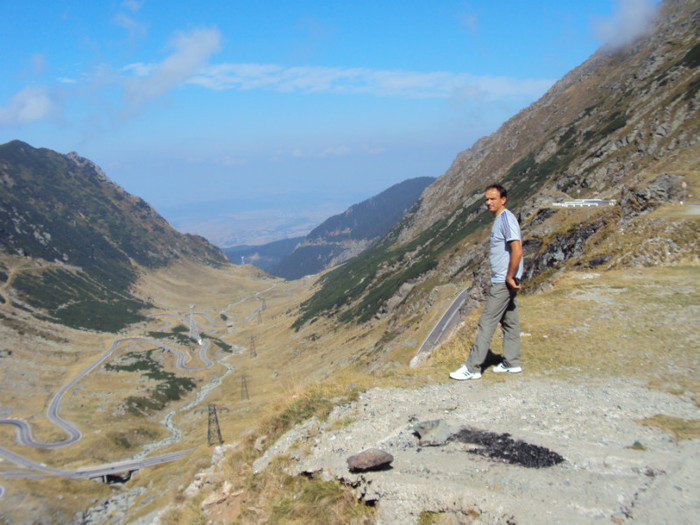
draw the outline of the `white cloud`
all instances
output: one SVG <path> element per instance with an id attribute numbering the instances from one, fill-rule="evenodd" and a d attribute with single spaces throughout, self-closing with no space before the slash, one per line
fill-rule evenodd
<path id="1" fill-rule="evenodd" d="M 599 20 L 594 23 L 594 31 L 597 38 L 614 49 L 623 47 L 632 43 L 637 39 L 647 34 L 650 30 L 651 23 L 658 11 L 658 7 L 653 0 L 616 0 L 616 10 L 610 18 L 603 20 Z"/>
<path id="2" fill-rule="evenodd" d="M 173 40 L 172 45 L 174 52 L 161 62 L 152 67 L 141 64 L 133 64 L 129 67 L 140 75 L 146 75 L 139 78 L 133 78 L 128 80 L 125 87 L 125 95 L 130 112 L 138 110 L 147 102 L 163 95 L 185 82 L 204 67 L 213 53 L 219 51 L 221 38 L 219 30 L 215 29 L 199 29 L 186 33 L 181 33 Z"/>
<path id="3" fill-rule="evenodd" d="M 138 21 L 124 13 L 118 13 L 114 18 L 114 23 L 127 31 L 129 37 L 129 41 L 133 43 L 146 37 L 147 31 L 146 25 Z"/>
<path id="4" fill-rule="evenodd" d="M 145 77 L 149 75 L 153 70 L 154 67 L 155 66 L 138 62 L 124 66 L 121 70 L 122 73 L 132 73 L 136 76 L 141 77 Z"/>
<path id="5" fill-rule="evenodd" d="M 15 126 L 47 119 L 57 114 L 59 110 L 59 106 L 52 98 L 49 88 L 45 86 L 26 86 L 12 97 L 8 105 L 4 107 L 0 106 L 0 125 L 5 126 Z"/>
<path id="6" fill-rule="evenodd" d="M 138 21 L 133 16 L 123 11 L 127 11 L 132 14 L 137 13 L 143 5 L 143 0 L 124 0 L 119 6 L 122 11 L 118 12 L 113 19 L 114 23 L 127 31 L 129 40 L 133 44 L 138 40 L 145 38 L 147 33 L 147 25 Z"/>
<path id="7" fill-rule="evenodd" d="M 368 94 L 385 97 L 424 98 L 447 98 L 468 93 L 483 99 L 524 96 L 532 97 L 541 95 L 554 82 L 550 80 L 532 79 L 518 79 L 506 77 L 479 77 L 464 73 L 438 72 L 416 72 L 396 70 L 374 70 L 363 68 L 293 67 L 259 64 L 221 64 L 208 67 L 189 81 L 209 89 L 220 90 L 237 89 L 241 90 L 264 89 L 280 92 L 315 93 L 324 92 L 347 94 Z"/>

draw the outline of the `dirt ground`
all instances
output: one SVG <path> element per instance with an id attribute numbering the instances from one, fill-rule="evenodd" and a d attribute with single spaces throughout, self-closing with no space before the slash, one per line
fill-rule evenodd
<path id="1" fill-rule="evenodd" d="M 358 401 L 337 408 L 323 425 L 313 421 L 292 430 L 255 465 L 263 469 L 268 458 L 285 451 L 297 459 L 292 471 L 338 479 L 355 487 L 356 494 L 366 501 L 377 501 L 377 524 L 416 523 L 431 512 L 436 523 L 695 523 L 700 512 L 700 439 L 678 440 L 666 431 L 641 422 L 658 414 L 684 421 L 698 420 L 699 410 L 690 399 L 652 390 L 640 383 L 582 377 L 579 384 L 512 374 L 501 382 L 489 381 L 487 374 L 479 381 L 440 384 L 415 390 L 378 388 L 362 394 Z M 547 449 L 562 456 L 565 461 L 549 467 L 531 468 L 476 453 L 483 447 L 450 439 L 438 446 L 422 446 L 414 430 L 420 422 L 442 420 L 454 435 L 462 428 L 509 434 L 512 439 Z M 368 448 L 379 448 L 395 456 L 389 470 L 351 474 L 347 467 L 346 458 Z"/>

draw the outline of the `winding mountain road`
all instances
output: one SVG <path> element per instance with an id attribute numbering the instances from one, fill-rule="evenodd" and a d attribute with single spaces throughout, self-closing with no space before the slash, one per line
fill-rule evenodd
<path id="1" fill-rule="evenodd" d="M 208 369 L 215 364 L 208 356 L 210 342 L 205 339 L 198 355 L 202 366 L 186 366 L 191 359 L 190 355 L 156 340 L 145 337 L 126 337 L 116 339 L 108 350 L 57 391 L 51 399 L 46 410 L 47 419 L 66 433 L 67 437 L 61 441 L 49 443 L 38 441 L 33 437 L 30 425 L 24 420 L 12 418 L 0 418 L 0 425 L 7 425 L 15 428 L 16 441 L 21 445 L 42 449 L 57 449 L 71 445 L 82 439 L 82 433 L 70 422 L 62 418 L 58 413 L 65 394 L 76 384 L 98 367 L 118 349 L 125 342 L 143 342 L 170 352 L 176 357 L 175 367 L 181 370 L 194 371 Z M 149 466 L 177 460 L 188 454 L 191 450 L 180 451 L 167 454 L 69 470 L 49 467 L 31 460 L 0 446 L 0 457 L 8 460 L 24 470 L 0 472 L 0 476 L 8 478 L 17 477 L 40 478 L 46 475 L 53 475 L 70 478 L 93 478 L 136 470 Z M 184 324 L 188 324 L 190 320 L 173 314 L 156 314 L 173 317 Z M 208 314 L 197 313 L 203 316 L 213 325 L 218 324 Z M 6 490 L 0 485 L 0 499 Z M 215 332 L 215 329 L 207 328 L 205 332 Z"/>

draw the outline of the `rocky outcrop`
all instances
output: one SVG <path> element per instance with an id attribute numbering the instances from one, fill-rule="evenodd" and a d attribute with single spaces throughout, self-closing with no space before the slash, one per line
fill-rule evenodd
<path id="1" fill-rule="evenodd" d="M 680 175 L 662 174 L 647 184 L 635 187 L 623 192 L 620 204 L 622 212 L 622 217 L 624 222 L 628 221 L 632 218 L 642 213 L 648 212 L 668 202 L 682 200 L 683 196 L 683 189 L 684 177 Z"/>

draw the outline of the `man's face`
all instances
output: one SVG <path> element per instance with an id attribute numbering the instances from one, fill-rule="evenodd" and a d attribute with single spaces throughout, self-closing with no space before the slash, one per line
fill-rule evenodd
<path id="1" fill-rule="evenodd" d="M 506 197 L 501 197 L 498 190 L 494 188 L 489 188 L 485 193 L 485 202 L 487 209 L 491 212 L 494 217 L 498 215 L 505 207 Z"/>

